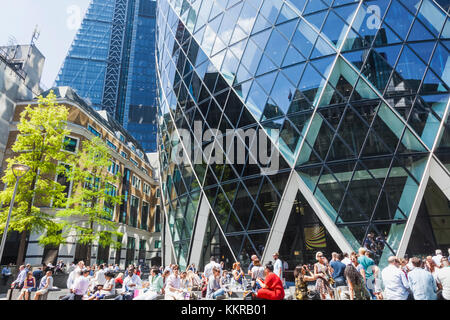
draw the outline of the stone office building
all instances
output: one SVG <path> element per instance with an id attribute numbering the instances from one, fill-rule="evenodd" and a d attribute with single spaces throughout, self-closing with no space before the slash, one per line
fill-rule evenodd
<path id="1" fill-rule="evenodd" d="M 119 172 L 122 177 L 112 192 L 123 196 L 122 204 L 112 208 L 112 218 L 117 224 L 117 230 L 122 233 L 122 248 L 118 250 L 93 244 L 91 263 L 118 263 L 122 268 L 131 263 L 160 264 L 161 239 L 160 235 L 159 183 L 155 176 L 155 170 L 151 165 L 141 146 L 116 120 L 112 118 L 104 111 L 97 112 L 81 98 L 70 87 L 58 87 L 52 89 L 56 95 L 58 104 L 69 108 L 68 129 L 72 132 L 66 138 L 71 142 L 66 146 L 67 151 L 76 153 L 82 145 L 83 140 L 91 139 L 95 136 L 101 137 L 110 148 L 112 159 L 112 166 L 108 169 L 113 174 Z M 68 243 L 58 247 L 50 246 L 43 247 L 37 243 L 38 234 L 29 234 L 25 262 L 34 265 L 62 260 L 67 264 L 82 259 L 86 256 L 86 246 L 76 243 L 75 239 L 68 238 Z M 13 156 L 11 148 L 17 137 L 17 124 L 20 118 L 20 114 L 27 105 L 38 104 L 36 99 L 27 99 L 16 103 L 14 112 L 9 127 L 9 135 L 6 144 L 5 159 Z M 15 231 L 9 235 L 3 258 L 2 263 L 14 262 L 17 254 L 19 236 Z M 67 188 L 68 196 L 72 191 L 72 185 L 61 175 L 54 178 Z M 54 213 L 57 209 L 47 204 L 42 209 L 47 212 Z M 6 169 L 6 161 L 2 162 L 2 170 Z M 45 92 L 41 95 L 46 96 L 49 92 Z"/>

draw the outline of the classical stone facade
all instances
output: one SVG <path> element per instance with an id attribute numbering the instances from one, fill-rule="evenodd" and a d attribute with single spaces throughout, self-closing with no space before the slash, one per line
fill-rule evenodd
<path id="1" fill-rule="evenodd" d="M 58 87 L 52 89 L 57 96 L 57 103 L 69 109 L 68 128 L 71 132 L 67 137 L 70 141 L 70 152 L 77 153 L 84 140 L 91 139 L 95 136 L 101 137 L 111 149 L 111 159 L 114 164 L 110 168 L 111 173 L 121 173 L 120 182 L 114 186 L 114 192 L 118 195 L 123 195 L 123 203 L 112 209 L 112 218 L 117 224 L 117 230 L 123 233 L 121 250 L 99 247 L 95 243 L 92 252 L 91 263 L 105 262 L 110 263 L 118 263 L 122 267 L 130 263 L 160 264 L 160 238 L 159 200 L 158 196 L 159 182 L 155 177 L 154 169 L 149 162 L 138 142 L 116 121 L 105 112 L 98 112 L 94 110 L 69 87 Z M 76 243 L 74 239 L 68 239 L 68 243 L 57 248 L 49 246 L 44 248 L 37 243 L 37 235 L 30 234 L 26 254 L 26 263 L 39 264 L 43 262 L 52 262 L 62 259 L 67 263 L 84 258 L 86 247 Z M 9 129 L 9 135 L 6 147 L 5 159 L 13 155 L 11 148 L 16 139 L 18 133 L 17 126 L 21 113 L 28 104 L 32 106 L 38 102 L 31 99 L 27 101 L 17 102 Z M 12 234 L 6 248 L 4 262 L 12 257 L 8 256 L 8 252 L 14 253 L 14 234 Z M 56 176 L 57 181 L 66 186 L 69 196 L 72 191 L 72 186 L 63 176 Z M 50 204 L 39 204 L 44 211 L 54 213 L 56 209 Z M 2 169 L 6 169 L 6 162 L 2 163 Z M 49 94 L 47 90 L 43 95 Z"/>

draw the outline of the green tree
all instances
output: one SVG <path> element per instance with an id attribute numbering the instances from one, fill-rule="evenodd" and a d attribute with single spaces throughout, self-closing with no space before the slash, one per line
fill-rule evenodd
<path id="1" fill-rule="evenodd" d="M 114 184 L 118 185 L 119 179 L 119 174 L 115 173 L 113 169 L 111 170 L 112 163 L 109 148 L 99 137 L 95 137 L 91 140 L 85 140 L 80 151 L 75 155 L 70 156 L 69 164 L 71 165 L 71 169 L 67 171 L 67 180 L 73 182 L 73 191 L 71 196 L 67 200 L 67 207 L 57 213 L 58 217 L 64 218 L 64 226 L 63 237 L 67 237 L 75 233 L 76 242 L 87 245 L 87 251 L 86 264 L 90 264 L 92 245 L 95 242 L 104 247 L 111 246 L 114 248 L 120 248 L 120 242 L 113 240 L 124 235 L 117 231 L 117 223 L 113 221 L 113 208 L 121 204 L 121 196 L 117 196 L 117 190 Z"/>
<path id="2" fill-rule="evenodd" d="M 0 232 L 3 232 L 15 183 L 15 178 L 11 169 L 12 164 L 19 163 L 27 165 L 31 168 L 26 175 L 20 179 L 9 226 L 9 230 L 21 232 L 17 264 L 23 263 L 24 259 L 27 234 L 33 232 L 41 235 L 38 240 L 41 245 L 51 244 L 58 245 L 64 240 L 59 232 L 62 225 L 56 221 L 53 215 L 43 211 L 42 207 L 47 206 L 51 203 L 57 206 L 63 205 L 66 196 L 65 187 L 55 181 L 55 175 L 65 170 L 61 162 L 67 161 L 67 153 L 63 151 L 65 143 L 65 138 L 70 132 L 67 128 L 68 109 L 57 104 L 55 95 L 52 90 L 47 97 L 38 96 L 38 106 L 27 106 L 20 115 L 20 120 L 17 126 L 19 133 L 11 150 L 16 154 L 7 160 L 7 168 L 1 180 L 8 186 L 0 194 L 0 202 L 7 205 L 0 209 Z"/>

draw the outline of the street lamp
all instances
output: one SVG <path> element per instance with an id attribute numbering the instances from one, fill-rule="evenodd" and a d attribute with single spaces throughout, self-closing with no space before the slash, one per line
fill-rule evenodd
<path id="1" fill-rule="evenodd" d="M 13 174 L 16 179 L 13 195 L 11 199 L 8 216 L 7 219 L 4 231 L 2 237 L 0 248 L 0 264 L 2 259 L 2 258 L 8 230 L 10 218 L 11 216 L 12 210 L 14 203 L 18 185 L 20 178 L 21 178 L 28 172 L 30 168 L 26 165 L 22 164 L 13 164 L 12 166 L 12 170 Z"/>

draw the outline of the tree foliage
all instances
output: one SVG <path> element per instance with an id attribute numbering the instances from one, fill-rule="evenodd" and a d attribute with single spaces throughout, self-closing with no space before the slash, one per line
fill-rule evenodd
<path id="1" fill-rule="evenodd" d="M 1 180 L 7 185 L 6 189 L 0 192 L 0 200 L 4 205 L 0 210 L 0 232 L 3 232 L 16 179 L 11 169 L 12 165 L 18 163 L 27 165 L 31 169 L 20 179 L 10 222 L 9 229 L 20 232 L 34 232 L 41 235 L 38 240 L 42 244 L 61 244 L 64 240 L 60 234 L 61 224 L 55 220 L 53 215 L 44 211 L 43 207 L 48 207 L 50 203 L 61 205 L 65 200 L 65 187 L 55 181 L 55 175 L 63 171 L 65 166 L 60 163 L 67 160 L 68 153 L 63 151 L 65 138 L 70 132 L 67 128 L 68 108 L 57 104 L 55 95 L 52 90 L 47 97 L 38 96 L 38 106 L 28 106 L 20 115 L 20 120 L 17 126 L 19 132 L 17 138 L 12 147 L 15 155 L 7 159 L 7 168 Z M 23 248 L 26 243 L 20 243 Z"/>
<path id="2" fill-rule="evenodd" d="M 114 185 L 118 185 L 120 175 L 111 173 L 109 169 L 112 163 L 109 148 L 99 137 L 95 137 L 91 140 L 84 140 L 81 149 L 76 155 L 69 156 L 69 163 L 71 167 L 66 173 L 67 179 L 73 183 L 73 191 L 71 196 L 67 200 L 67 207 L 57 213 L 58 217 L 64 218 L 64 237 L 68 237 L 70 233 L 75 233 L 76 241 L 82 244 L 88 245 L 88 257 L 90 257 L 90 248 L 93 243 L 99 243 L 102 247 L 111 246 L 115 248 L 119 248 L 121 244 L 114 239 L 123 235 L 123 234 L 117 231 L 117 223 L 112 220 L 112 209 L 121 204 L 121 196 L 118 196 Z"/>

